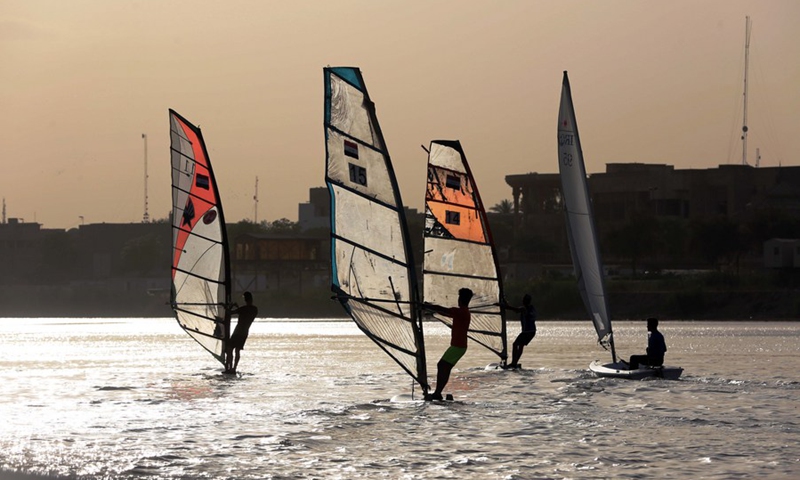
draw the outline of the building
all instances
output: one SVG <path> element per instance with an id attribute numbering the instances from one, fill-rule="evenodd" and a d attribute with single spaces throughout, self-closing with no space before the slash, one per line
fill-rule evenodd
<path id="1" fill-rule="evenodd" d="M 588 182 L 599 238 L 603 238 L 613 230 L 644 216 L 691 221 L 722 217 L 740 222 L 753 212 L 762 209 L 778 209 L 800 219 L 800 167 L 765 167 L 757 168 L 746 165 L 722 165 L 717 168 L 679 170 L 670 165 L 633 163 L 629 164 L 614 163 L 607 164 L 606 171 L 589 175 Z M 560 176 L 556 174 L 530 174 L 506 176 L 506 182 L 512 189 L 515 217 L 515 232 L 518 237 L 528 231 L 535 231 L 542 243 L 547 246 L 535 260 L 543 262 L 565 263 L 570 261 L 562 208 Z"/>
<path id="2" fill-rule="evenodd" d="M 328 238 L 306 236 L 267 234 L 241 234 L 234 241 L 234 251 L 231 261 L 234 274 L 233 285 L 234 290 L 272 293 L 285 292 L 300 294 L 313 288 L 326 287 L 330 284 L 330 264 L 328 254 Z"/>
<path id="3" fill-rule="evenodd" d="M 306 231 L 318 229 L 330 229 L 330 201 L 329 192 L 326 187 L 315 187 L 309 189 L 309 202 L 299 204 L 298 213 L 298 221 L 301 231 Z"/>
<path id="4" fill-rule="evenodd" d="M 800 239 L 786 239 L 774 238 L 764 242 L 764 267 L 769 269 L 784 268 L 800 268 Z"/>

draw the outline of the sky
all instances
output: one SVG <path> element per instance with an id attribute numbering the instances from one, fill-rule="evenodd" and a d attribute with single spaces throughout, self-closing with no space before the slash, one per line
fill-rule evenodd
<path id="1" fill-rule="evenodd" d="M 421 147 L 436 139 L 460 139 L 487 207 L 513 197 L 505 175 L 557 172 L 556 127 L 563 71 L 568 70 L 588 173 L 603 172 L 607 163 L 641 162 L 703 169 L 742 161 L 741 136 L 744 76 L 745 16 L 752 17 L 748 98 L 749 162 L 754 165 L 758 147 L 761 166 L 800 165 L 800 2 L 793 0 L 674 0 L 667 2 L 616 0 L 445 0 L 233 1 L 191 0 L 3 0 L 0 6 L 0 193 L 6 201 L 7 216 L 41 223 L 46 228 L 73 228 L 83 223 L 140 222 L 144 216 L 145 150 L 143 134 L 147 134 L 148 210 L 151 219 L 165 218 L 170 210 L 169 107 L 201 127 L 217 178 L 227 221 L 254 220 L 255 180 L 258 176 L 258 220 L 297 219 L 299 203 L 308 201 L 308 189 L 324 185 L 323 66 L 359 66 L 375 107 L 406 205 L 421 209 L 424 198 L 427 156 Z"/>

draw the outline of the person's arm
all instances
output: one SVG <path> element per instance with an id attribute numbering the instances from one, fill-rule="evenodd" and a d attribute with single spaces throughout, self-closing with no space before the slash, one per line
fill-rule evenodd
<path id="1" fill-rule="evenodd" d="M 453 316 L 451 310 L 451 308 L 445 307 L 438 305 L 425 302 L 422 305 L 424 309 L 436 313 L 446 316 L 451 317 Z"/>
<path id="2" fill-rule="evenodd" d="M 516 307 L 508 304 L 505 300 L 503 300 L 497 305 L 504 307 L 505 309 L 510 310 L 516 313 L 520 313 L 524 310 L 524 306 L 520 307 Z"/>

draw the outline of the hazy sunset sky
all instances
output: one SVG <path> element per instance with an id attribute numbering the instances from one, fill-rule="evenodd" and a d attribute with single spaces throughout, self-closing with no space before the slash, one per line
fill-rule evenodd
<path id="1" fill-rule="evenodd" d="M 666 163 L 681 168 L 709 168 L 728 163 L 740 163 L 745 17 L 751 16 L 749 119 L 750 163 L 760 147 L 762 166 L 800 165 L 800 0 L 641 1 L 393 1 L 361 0 L 335 1 L 3 0 L 0 6 L 0 194 L 7 203 L 7 216 L 38 222 L 49 228 L 70 228 L 85 223 L 141 221 L 144 207 L 144 132 L 148 138 L 150 218 L 165 218 L 170 209 L 169 107 L 202 127 L 229 223 L 252 217 L 255 176 L 259 176 L 259 220 L 297 219 L 297 204 L 308 200 L 308 188 L 324 185 L 323 66 L 359 66 L 376 108 L 406 204 L 421 209 L 425 188 L 426 153 L 419 147 L 435 139 L 460 139 L 487 206 L 513 197 L 503 178 L 509 174 L 557 172 L 556 126 L 563 70 L 568 70 L 589 174 L 605 170 L 606 162 Z"/>

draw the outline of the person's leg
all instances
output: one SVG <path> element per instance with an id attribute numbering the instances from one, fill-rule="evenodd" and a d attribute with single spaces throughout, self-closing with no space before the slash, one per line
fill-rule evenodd
<path id="1" fill-rule="evenodd" d="M 233 362 L 233 348 L 229 347 L 226 347 L 225 352 L 225 359 L 224 357 L 225 365 L 225 371 L 227 372 L 231 370 Z"/>
<path id="2" fill-rule="evenodd" d="M 240 353 L 241 349 L 240 348 L 236 348 L 235 351 L 235 359 L 233 367 L 233 372 L 236 372 L 240 358 Z"/>
<path id="3" fill-rule="evenodd" d="M 629 362 L 629 367 L 632 371 L 638 368 L 640 364 L 645 364 L 649 361 L 647 355 L 631 355 Z"/>
<path id="4" fill-rule="evenodd" d="M 512 360 L 510 366 L 515 368 L 518 364 L 518 362 L 521 357 L 524 347 L 520 342 L 518 337 L 515 341 L 512 346 Z"/>
<path id="5" fill-rule="evenodd" d="M 437 381 L 436 388 L 434 394 L 434 398 L 441 398 L 441 394 L 444 388 L 448 382 L 453 366 L 453 365 L 443 360 L 440 360 L 437 365 Z"/>

